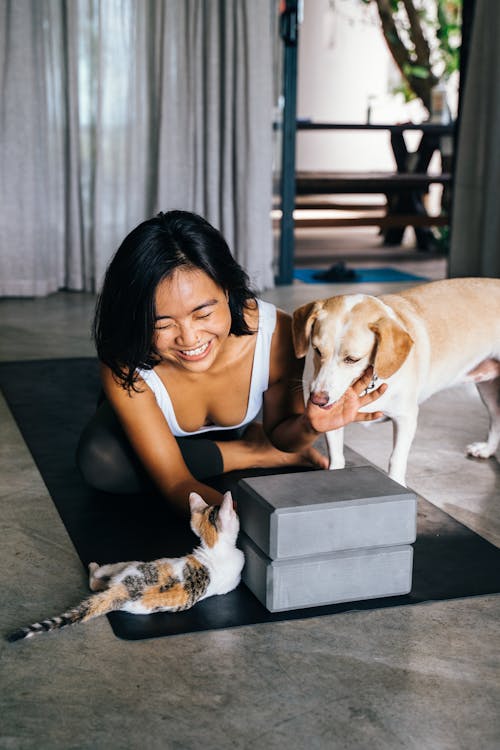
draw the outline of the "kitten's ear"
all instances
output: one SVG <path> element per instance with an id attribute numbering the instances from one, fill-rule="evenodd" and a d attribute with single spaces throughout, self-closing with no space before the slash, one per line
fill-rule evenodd
<path id="1" fill-rule="evenodd" d="M 229 520 L 234 514 L 234 508 L 232 495 L 230 491 L 229 491 L 224 494 L 224 497 L 219 509 L 219 518 L 224 526 L 225 521 Z"/>
<path id="2" fill-rule="evenodd" d="M 198 511 L 203 511 L 208 505 L 199 494 L 195 492 L 191 492 L 189 496 L 189 501 L 191 513 Z"/>

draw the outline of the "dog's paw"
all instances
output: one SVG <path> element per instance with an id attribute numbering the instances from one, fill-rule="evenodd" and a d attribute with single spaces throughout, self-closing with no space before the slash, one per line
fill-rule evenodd
<path id="1" fill-rule="evenodd" d="M 466 449 L 468 455 L 478 458 L 483 458 L 483 459 L 491 457 L 495 451 L 491 449 L 490 445 L 486 442 L 474 442 L 476 443 L 469 444 Z"/>
<path id="2" fill-rule="evenodd" d="M 334 470 L 341 469 L 345 468 L 345 460 L 343 456 L 342 458 L 338 458 L 331 460 L 329 466 L 329 470 Z"/>

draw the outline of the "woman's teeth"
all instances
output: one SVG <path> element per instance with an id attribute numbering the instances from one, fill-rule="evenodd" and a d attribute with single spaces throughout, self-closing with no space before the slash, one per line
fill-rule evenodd
<path id="1" fill-rule="evenodd" d="M 198 356 L 204 353 L 208 347 L 209 345 L 209 341 L 201 346 L 195 349 L 189 350 L 184 350 L 180 353 L 185 356 L 190 357 Z"/>

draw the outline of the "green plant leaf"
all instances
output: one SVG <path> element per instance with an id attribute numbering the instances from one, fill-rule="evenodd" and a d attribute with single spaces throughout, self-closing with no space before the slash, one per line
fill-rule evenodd
<path id="1" fill-rule="evenodd" d="M 403 66 L 403 68 L 405 75 L 414 77 L 415 78 L 426 79 L 430 77 L 430 72 L 428 69 L 421 66 L 407 64 Z"/>

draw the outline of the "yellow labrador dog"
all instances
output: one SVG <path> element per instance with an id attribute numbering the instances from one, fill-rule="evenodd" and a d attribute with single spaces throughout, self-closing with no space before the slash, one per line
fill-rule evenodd
<path id="1" fill-rule="evenodd" d="M 439 281 L 421 285 L 399 293 L 376 297 L 364 294 L 343 295 L 306 304 L 296 310 L 293 317 L 293 333 L 296 356 L 302 358 L 312 346 L 314 371 L 311 380 L 305 384 L 305 393 L 314 404 L 328 410 L 369 365 L 373 365 L 377 386 L 386 380 L 389 389 L 379 399 L 362 411 L 381 411 L 393 421 L 394 443 L 389 465 L 389 476 L 404 485 L 408 455 L 416 430 L 419 404 L 438 391 L 458 383 L 475 382 L 490 416 L 490 427 L 487 441 L 470 444 L 466 451 L 474 457 L 487 458 L 496 452 L 500 439 L 500 279 L 465 278 Z M 331 468 L 343 468 L 343 431 L 339 429 L 326 434 Z"/>

